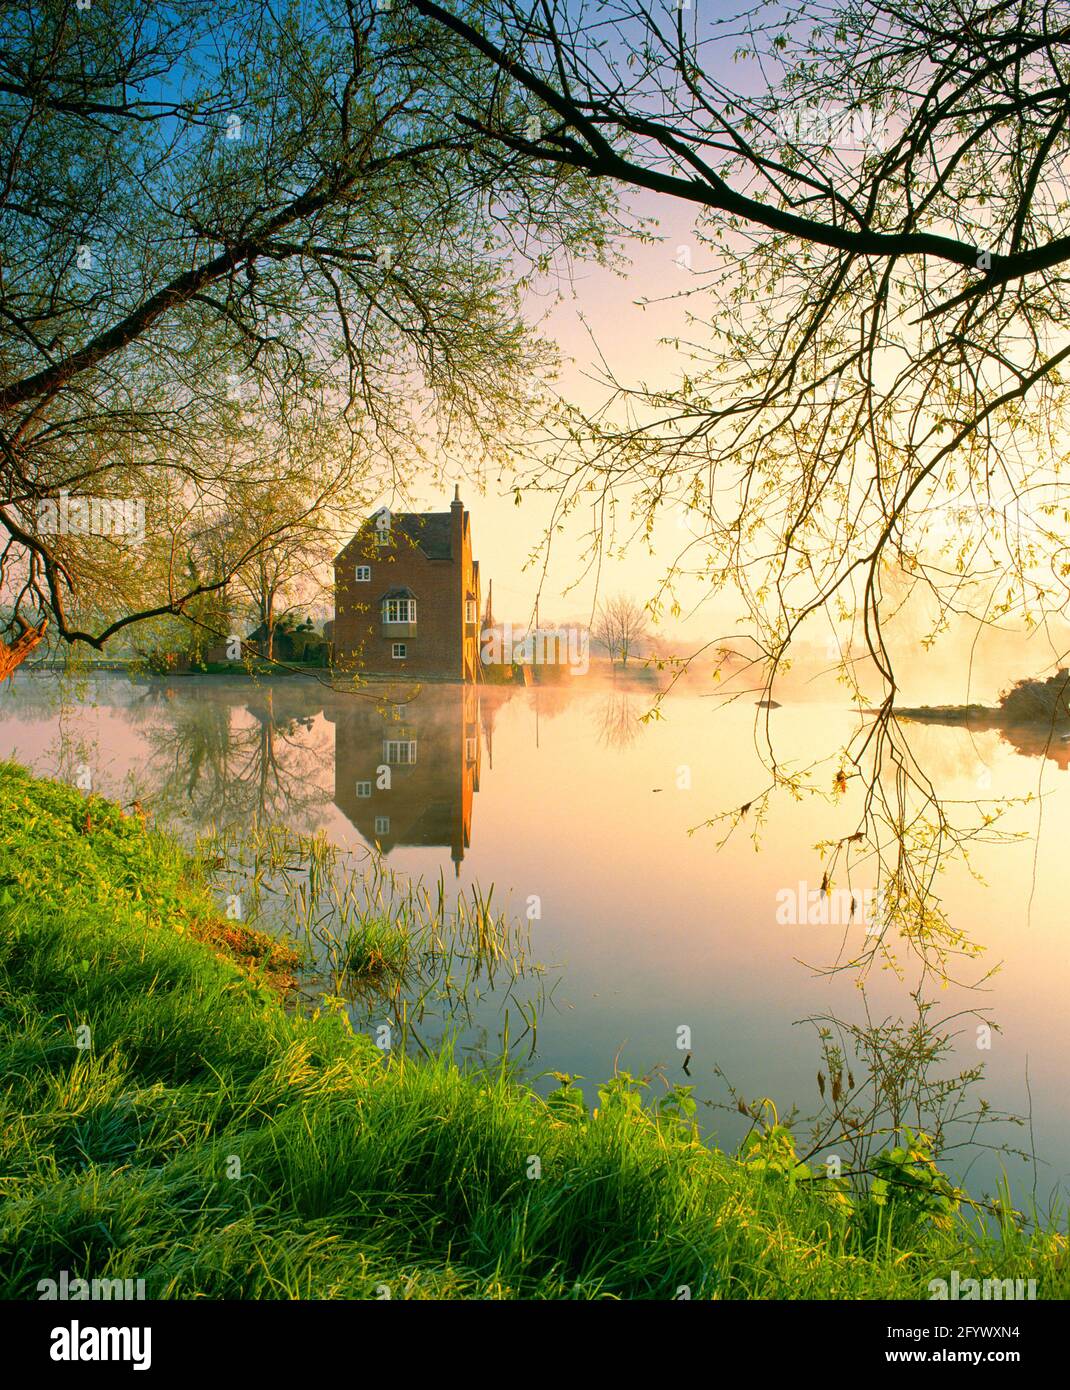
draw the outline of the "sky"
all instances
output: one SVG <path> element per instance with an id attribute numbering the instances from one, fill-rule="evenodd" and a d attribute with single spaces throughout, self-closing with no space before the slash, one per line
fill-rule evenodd
<path id="1" fill-rule="evenodd" d="M 573 286 L 561 302 L 550 306 L 545 298 L 528 296 L 529 315 L 557 345 L 562 355 L 562 369 L 556 389 L 570 403 L 596 408 L 605 396 L 600 357 L 622 382 L 678 380 L 684 361 L 673 349 L 659 345 L 659 339 L 683 326 L 683 311 L 679 302 L 640 306 L 642 297 L 657 299 L 680 292 L 689 273 L 675 262 L 678 245 L 688 243 L 693 212 L 673 205 L 658 208 L 664 241 L 654 246 L 634 244 L 627 247 L 630 264 L 624 277 L 598 265 L 577 268 Z M 462 495 L 472 515 L 474 543 L 484 577 L 494 579 L 495 606 L 502 616 L 527 617 L 541 584 L 540 614 L 565 618 L 582 617 L 599 596 L 624 592 L 643 602 L 652 594 L 667 563 L 685 535 L 670 516 L 655 537 L 655 557 L 639 544 L 629 547 L 625 559 L 606 561 L 597 586 L 593 576 L 567 593 L 582 571 L 579 518 L 556 540 L 545 577 L 539 564 L 522 567 L 534 540 L 541 536 L 552 514 L 550 497 L 528 493 L 518 508 L 508 477 L 500 485 L 492 478 L 481 496 L 467 479 L 462 481 Z M 522 458 L 516 461 L 522 470 L 530 461 Z"/>
<path id="2" fill-rule="evenodd" d="M 667 301 L 693 282 L 712 259 L 693 238 L 694 205 L 641 193 L 628 203 L 639 217 L 656 219 L 657 244 L 622 243 L 627 264 L 624 275 L 593 265 L 577 265 L 561 302 L 551 304 L 555 285 L 548 283 L 526 296 L 527 316 L 559 347 L 564 365 L 556 389 L 569 402 L 594 408 L 604 400 L 599 356 L 623 384 L 642 381 L 657 385 L 681 379 L 685 358 L 658 340 L 684 331 L 684 309 L 680 301 L 640 305 L 640 300 Z M 528 493 L 518 509 L 509 480 L 489 479 L 481 496 L 469 480 L 451 476 L 448 489 L 437 495 L 426 483 L 412 489 L 418 504 L 432 511 L 447 506 L 457 480 L 472 516 L 474 544 L 485 582 L 493 578 L 496 615 L 527 620 L 541 586 L 540 615 L 562 621 L 585 618 L 601 596 L 624 593 L 644 603 L 653 594 L 667 565 L 688 535 L 677 514 L 667 516 L 655 532 L 653 558 L 642 545 L 630 546 L 625 558 L 604 563 L 600 575 L 572 587 L 582 571 L 578 524 L 554 540 L 553 560 L 545 577 L 539 565 L 522 566 L 535 540 L 542 535 L 552 515 L 550 499 Z M 743 0 L 689 0 L 685 25 L 701 45 L 706 68 L 738 91 L 763 85 L 755 65 L 734 59 L 738 41 L 735 17 L 751 7 Z M 734 623 L 738 605 L 724 599 L 710 604 L 708 592 L 694 588 L 689 599 L 704 606 L 694 617 L 670 620 L 671 632 L 694 638 Z"/>

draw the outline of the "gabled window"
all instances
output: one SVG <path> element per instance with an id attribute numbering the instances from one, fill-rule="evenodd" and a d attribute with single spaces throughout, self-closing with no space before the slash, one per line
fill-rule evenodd
<path id="1" fill-rule="evenodd" d="M 391 598 L 383 601 L 382 610 L 383 622 L 388 623 L 403 623 L 414 624 L 416 620 L 416 600 L 404 598 Z"/>
<path id="2" fill-rule="evenodd" d="M 407 659 L 407 644 L 403 642 L 396 642 L 392 644 L 392 659 Z"/>
<path id="3" fill-rule="evenodd" d="M 370 582 L 371 578 L 371 569 L 370 565 L 356 565 L 355 577 L 357 582 Z"/>

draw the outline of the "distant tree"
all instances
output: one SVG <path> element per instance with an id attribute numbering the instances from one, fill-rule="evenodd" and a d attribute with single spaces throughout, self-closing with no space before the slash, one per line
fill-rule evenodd
<path id="1" fill-rule="evenodd" d="M 249 551 L 249 531 L 259 538 L 251 558 L 235 570 L 235 590 L 246 598 L 261 634 L 262 654 L 274 659 L 276 629 L 280 622 L 292 618 L 322 594 L 326 566 L 337 549 L 338 536 L 316 499 L 294 498 L 268 485 L 245 499 L 244 512 L 231 518 L 231 544 Z"/>
<path id="2" fill-rule="evenodd" d="M 191 666 L 202 669 L 209 649 L 218 639 L 218 635 L 230 631 L 229 594 L 225 565 L 220 557 L 191 550 L 186 563 L 186 588 L 191 591 L 200 590 L 184 609 L 181 617 L 172 621 L 183 628 L 185 654 Z"/>
<path id="3" fill-rule="evenodd" d="M 621 665 L 626 666 L 630 656 L 635 655 L 638 647 L 648 636 L 648 620 L 645 608 L 627 596 L 619 595 L 604 602 L 598 610 L 592 632 L 595 640 L 607 653 L 614 664 L 620 659 Z"/>
<path id="4" fill-rule="evenodd" d="M 1070 713 L 1070 670 L 1061 667 L 1057 673 L 1043 681 L 1035 679 L 1020 680 L 1000 695 L 1000 704 L 1003 714 L 1009 721 L 1027 723 L 1065 719 Z"/>

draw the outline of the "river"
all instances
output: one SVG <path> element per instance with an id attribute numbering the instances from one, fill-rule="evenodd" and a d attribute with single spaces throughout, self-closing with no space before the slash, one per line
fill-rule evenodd
<path id="1" fill-rule="evenodd" d="M 874 969 L 860 992 L 857 971 L 825 972 L 860 943 L 863 922 L 806 923 L 790 905 L 822 881 L 816 842 L 852 833 L 858 814 L 851 795 L 833 802 L 775 800 L 756 843 L 746 820 L 720 849 L 723 830 L 702 827 L 711 816 L 745 802 L 766 782 L 754 745 L 756 708 L 682 691 L 666 698 L 659 719 L 643 722 L 653 692 L 624 682 L 528 688 L 397 687 L 383 699 L 337 692 L 309 676 L 262 682 L 233 676 L 136 680 L 100 674 L 76 682 L 24 671 L 0 693 L 0 755 L 130 802 L 186 836 L 213 826 L 275 821 L 324 834 L 361 864 L 377 842 L 392 870 L 460 891 L 478 885 L 527 924 L 531 954 L 543 967 L 536 1047 L 517 1046 L 526 1071 L 580 1074 L 589 1090 L 617 1069 L 694 1087 L 704 1131 L 733 1147 L 749 1127 L 735 1100 L 771 1097 L 780 1115 L 819 1110 L 820 1049 L 811 1017 L 909 1019 L 919 973 L 908 949 L 900 953 L 903 972 Z M 978 1096 L 1024 1123 L 961 1129 L 945 1165 L 980 1196 L 1006 1166 L 1020 1203 L 1065 1192 L 1070 1143 L 1065 1091 L 1070 753 L 953 727 L 925 726 L 911 731 L 912 746 L 944 798 L 1033 797 L 1005 822 L 1021 841 L 983 848 L 978 880 L 952 865 L 937 883 L 950 919 L 986 949 L 980 961 L 959 967 L 960 984 L 928 987 L 934 1018 L 958 1014 L 953 1050 L 939 1074 L 984 1064 Z M 831 705 L 799 704 L 770 712 L 781 756 L 801 763 L 844 747 L 857 716 Z M 499 991 L 489 987 L 478 996 L 462 1048 L 479 1033 L 490 1052 L 502 1043 L 506 1014 Z M 1022 1148 L 1029 1158 L 1001 1155 L 989 1145 Z"/>

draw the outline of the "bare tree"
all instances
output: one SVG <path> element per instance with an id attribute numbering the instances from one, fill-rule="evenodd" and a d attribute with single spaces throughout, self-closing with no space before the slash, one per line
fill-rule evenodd
<path id="1" fill-rule="evenodd" d="M 603 602 L 598 610 L 592 630 L 595 640 L 607 653 L 614 664 L 619 660 L 624 667 L 648 634 L 647 610 L 626 595 L 619 595 Z"/>

